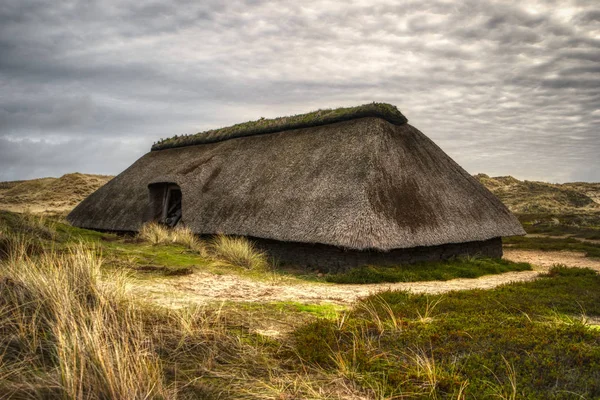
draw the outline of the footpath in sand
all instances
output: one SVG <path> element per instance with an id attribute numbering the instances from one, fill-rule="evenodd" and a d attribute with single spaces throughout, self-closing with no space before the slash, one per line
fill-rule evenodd
<path id="1" fill-rule="evenodd" d="M 158 279 L 137 284 L 131 290 L 143 298 L 165 306 L 176 308 L 192 304 L 204 304 L 223 301 L 246 302 L 260 302 L 291 301 L 303 303 L 329 303 L 341 305 L 349 305 L 359 298 L 387 290 L 406 290 L 416 293 L 427 293 L 434 294 L 457 290 L 480 289 L 490 289 L 506 283 L 532 280 L 555 264 L 563 264 L 573 267 L 585 267 L 594 269 L 600 272 L 600 260 L 586 258 L 582 253 L 570 252 L 549 252 L 505 249 L 504 258 L 517 262 L 530 262 L 534 267 L 534 271 L 512 272 L 495 275 L 488 275 L 473 279 L 457 279 L 446 281 L 370 284 L 299 283 L 284 280 L 260 281 L 234 275 L 221 275 L 199 272 L 186 276 Z"/>

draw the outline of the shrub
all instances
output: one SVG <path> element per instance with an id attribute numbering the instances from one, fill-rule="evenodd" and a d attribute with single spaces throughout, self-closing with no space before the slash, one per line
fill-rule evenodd
<path id="1" fill-rule="evenodd" d="M 388 291 L 360 300 L 341 322 L 319 320 L 298 328 L 293 332 L 294 344 L 293 353 L 302 361 L 330 373 L 350 372 L 343 376 L 366 390 L 373 388 L 384 388 L 381 398 L 394 398 L 399 393 L 411 393 L 418 398 L 600 398 L 600 332 L 593 322 L 600 314 L 600 276 L 592 270 L 555 266 L 548 274 L 534 281 L 509 284 L 490 290 L 457 291 L 441 295 L 421 295 L 408 292 Z"/>
<path id="2" fill-rule="evenodd" d="M 17 259 L 26 256 L 30 256 L 41 253 L 43 249 L 42 245 L 39 240 L 32 237 L 17 233 L 4 233 L 0 231 L 0 260 L 7 259 Z"/>

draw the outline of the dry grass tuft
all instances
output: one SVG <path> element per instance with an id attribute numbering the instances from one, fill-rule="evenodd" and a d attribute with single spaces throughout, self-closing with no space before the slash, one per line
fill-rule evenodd
<path id="1" fill-rule="evenodd" d="M 204 243 L 198 239 L 198 238 L 188 227 L 180 226 L 172 228 L 153 222 L 143 225 L 138 234 L 138 237 L 145 241 L 149 242 L 154 245 L 170 243 L 180 244 L 194 251 L 198 252 L 202 255 L 206 254 Z"/>
<path id="2" fill-rule="evenodd" d="M 169 229 L 165 226 L 154 222 L 150 222 L 143 225 L 138 233 L 138 237 L 154 245 L 171 242 Z"/>
<path id="3" fill-rule="evenodd" d="M 214 238 L 210 244 L 210 255 L 214 260 L 214 264 L 230 267 L 239 267 L 255 271 L 268 271 L 270 268 L 266 253 L 258 250 L 247 238 L 241 237 L 235 237 L 219 235 Z"/>
<path id="4" fill-rule="evenodd" d="M 188 227 L 177 227 L 173 229 L 167 227 L 156 223 L 148 223 L 141 228 L 138 234 L 139 238 L 154 245 L 163 244 L 180 244 L 192 250 L 198 252 L 201 256 L 210 260 L 212 266 L 230 268 L 242 268 L 246 270 L 258 272 L 267 272 L 271 271 L 271 264 L 268 259 L 267 254 L 257 249 L 251 241 L 244 237 L 237 237 L 221 235 L 216 236 L 207 244 L 199 239 Z"/>

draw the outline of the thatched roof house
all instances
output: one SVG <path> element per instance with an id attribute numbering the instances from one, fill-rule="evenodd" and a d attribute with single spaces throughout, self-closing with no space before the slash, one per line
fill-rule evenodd
<path id="1" fill-rule="evenodd" d="M 249 236 L 284 261 L 337 267 L 366 263 L 392 263 L 443 258 L 464 253 L 501 256 L 501 236 L 524 235 L 521 225 L 501 202 L 422 133 L 407 123 L 406 119 L 394 106 L 374 103 L 353 108 L 319 111 L 298 116 L 258 121 L 161 141 L 130 167 L 85 200 L 69 214 L 68 219 L 75 226 L 108 231 L 137 231 L 146 221 L 157 220 L 170 224 L 183 223 L 199 235 L 221 234 Z"/>

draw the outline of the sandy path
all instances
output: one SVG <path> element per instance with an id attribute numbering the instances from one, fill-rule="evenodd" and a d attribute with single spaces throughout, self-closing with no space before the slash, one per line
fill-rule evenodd
<path id="1" fill-rule="evenodd" d="M 554 264 L 563 264 L 572 267 L 590 268 L 600 271 L 600 260 L 592 258 L 587 258 L 584 253 L 579 252 L 561 251 L 546 252 L 530 250 L 504 249 L 504 258 L 516 262 L 528 262 L 541 270 L 546 270 Z"/>
<path id="2" fill-rule="evenodd" d="M 133 286 L 132 291 L 142 297 L 162 305 L 176 308 L 191 304 L 204 304 L 216 301 L 242 301 L 255 302 L 292 301 L 304 303 L 330 303 L 344 305 L 349 305 L 357 299 L 385 290 L 406 290 L 418 293 L 442 293 L 455 290 L 480 289 L 489 289 L 505 283 L 532 280 L 555 263 L 560 263 L 577 267 L 588 267 L 600 271 L 600 261 L 586 258 L 581 253 L 567 252 L 546 252 L 505 249 L 505 258 L 514 261 L 524 261 L 534 264 L 534 271 L 513 272 L 497 275 L 489 275 L 474 279 L 457 279 L 445 281 L 352 285 L 316 283 L 291 283 L 284 281 L 259 281 L 233 275 L 218 275 L 201 272 L 186 276 L 160 279 L 142 282 Z"/>

